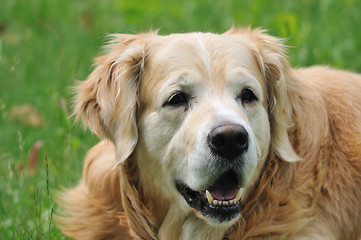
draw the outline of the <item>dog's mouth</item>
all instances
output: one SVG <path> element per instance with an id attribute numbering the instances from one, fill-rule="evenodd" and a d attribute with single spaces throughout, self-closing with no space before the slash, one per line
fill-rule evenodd
<path id="1" fill-rule="evenodd" d="M 240 199 L 241 201 L 242 188 L 240 187 L 239 180 L 236 173 L 232 171 L 228 171 L 220 176 L 213 184 L 206 189 L 201 191 L 197 191 L 193 190 L 183 183 L 177 181 L 177 188 L 186 201 L 188 205 L 192 208 L 201 212 L 204 217 L 212 219 L 219 223 L 226 222 L 231 220 L 239 216 L 241 210 L 241 206 Z"/>

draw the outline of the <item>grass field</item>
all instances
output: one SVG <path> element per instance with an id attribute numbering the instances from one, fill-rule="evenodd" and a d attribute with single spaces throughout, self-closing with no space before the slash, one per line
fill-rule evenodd
<path id="1" fill-rule="evenodd" d="M 288 45 L 293 46 L 289 49 L 290 61 L 296 67 L 307 66 L 315 64 L 325 64 L 335 67 L 361 72 L 361 0 L 304 0 L 296 1 L 254 0 L 250 1 L 156 0 L 139 1 L 121 0 L 0 0 L 0 239 L 66 239 L 55 226 L 52 215 L 58 209 L 53 199 L 54 193 L 63 186 L 69 187 L 75 184 L 81 175 L 83 155 L 98 139 L 68 118 L 71 108 L 71 87 L 75 81 L 85 79 L 91 70 L 92 58 L 100 53 L 106 35 L 112 33 L 135 33 L 160 28 L 160 35 L 175 32 L 202 31 L 225 32 L 231 25 L 261 27 L 269 30 L 270 34 L 286 38 Z M 43 145 L 36 154 L 33 146 L 40 139 Z M 21 108 L 25 103 L 29 107 Z"/>

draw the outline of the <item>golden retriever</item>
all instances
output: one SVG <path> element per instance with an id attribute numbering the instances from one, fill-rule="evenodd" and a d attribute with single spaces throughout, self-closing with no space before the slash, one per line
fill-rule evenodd
<path id="1" fill-rule="evenodd" d="M 96 59 L 96 67 L 87 80 L 77 85 L 74 114 L 103 140 L 88 152 L 81 181 L 77 187 L 65 191 L 58 197 L 63 209 L 57 221 L 64 234 L 79 239 L 159 239 L 163 240 L 190 239 L 296 239 L 359 240 L 361 236 L 361 75 L 322 67 L 292 69 L 285 56 L 285 47 L 280 39 L 266 35 L 265 31 L 233 28 L 224 34 L 200 33 L 176 34 L 161 36 L 154 32 L 136 35 L 114 35 L 103 56 Z"/>

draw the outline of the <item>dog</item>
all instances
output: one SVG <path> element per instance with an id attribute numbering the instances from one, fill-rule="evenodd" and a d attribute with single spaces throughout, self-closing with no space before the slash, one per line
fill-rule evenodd
<path id="1" fill-rule="evenodd" d="M 116 34 L 105 48 L 105 54 L 95 60 L 95 69 L 86 80 L 79 83 L 75 89 L 74 115 L 102 140 L 87 153 L 82 178 L 78 186 L 63 191 L 57 198 L 62 208 L 56 221 L 64 234 L 79 239 L 159 239 L 164 240 L 187 239 L 334 239 L 360 240 L 361 233 L 361 75 L 322 66 L 299 69 L 292 69 L 286 57 L 286 47 L 281 39 L 268 35 L 265 30 L 233 27 L 223 34 L 201 33 L 176 34 L 161 36 L 156 32 L 133 35 Z"/>

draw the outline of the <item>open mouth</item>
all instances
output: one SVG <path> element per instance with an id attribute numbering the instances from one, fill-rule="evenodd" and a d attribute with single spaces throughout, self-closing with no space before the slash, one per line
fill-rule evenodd
<path id="1" fill-rule="evenodd" d="M 229 221 L 235 218 L 240 214 L 241 208 L 240 199 L 241 201 L 241 189 L 238 178 L 236 173 L 232 171 L 228 171 L 222 175 L 210 186 L 206 189 L 201 191 L 197 191 L 193 190 L 183 183 L 177 182 L 177 188 L 184 198 L 189 206 L 201 212 L 204 217 L 213 219 L 220 223 L 223 222 Z"/>

